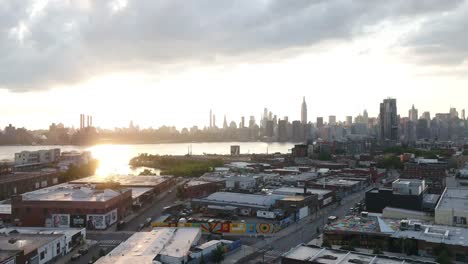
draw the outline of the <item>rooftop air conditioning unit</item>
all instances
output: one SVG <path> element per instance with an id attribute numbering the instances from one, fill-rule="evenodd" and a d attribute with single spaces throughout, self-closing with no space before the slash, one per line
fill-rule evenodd
<path id="1" fill-rule="evenodd" d="M 422 226 L 421 223 L 414 223 L 414 230 L 416 231 L 420 231 Z"/>
<path id="2" fill-rule="evenodd" d="M 400 223 L 400 230 L 407 230 L 409 226 L 409 221 L 407 220 L 401 220 Z"/>

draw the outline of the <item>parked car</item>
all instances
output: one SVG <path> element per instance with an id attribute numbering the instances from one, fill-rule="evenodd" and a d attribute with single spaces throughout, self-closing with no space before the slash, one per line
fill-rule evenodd
<path id="1" fill-rule="evenodd" d="M 143 223 L 139 225 L 137 229 L 137 231 L 138 231 L 142 230 L 145 226 Z"/>
<path id="2" fill-rule="evenodd" d="M 81 254 L 77 253 L 78 254 L 74 254 L 71 258 L 72 261 L 74 261 L 78 260 L 81 256 Z"/>
<path id="3" fill-rule="evenodd" d="M 78 251 L 78 253 L 81 253 L 79 254 L 84 255 L 88 253 L 89 249 L 86 247 L 82 248 L 81 247 Z"/>
<path id="4" fill-rule="evenodd" d="M 153 219 L 149 217 L 149 218 L 146 219 L 144 224 L 145 226 L 149 226 L 151 224 L 152 220 Z"/>

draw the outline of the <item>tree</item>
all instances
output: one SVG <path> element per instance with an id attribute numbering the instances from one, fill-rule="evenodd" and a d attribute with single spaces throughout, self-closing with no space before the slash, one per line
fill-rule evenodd
<path id="1" fill-rule="evenodd" d="M 379 255 L 383 254 L 383 252 L 380 248 L 379 246 L 375 246 L 375 248 L 373 250 L 373 254 Z"/>
<path id="2" fill-rule="evenodd" d="M 446 244 L 442 243 L 440 244 L 434 248 L 434 252 L 437 257 L 436 260 L 437 263 L 445 264 L 449 264 L 452 263 L 452 254 Z"/>
<path id="3" fill-rule="evenodd" d="M 203 254 L 202 253 L 199 264 L 206 264 L 206 262 Z"/>
<path id="4" fill-rule="evenodd" d="M 331 248 L 331 245 L 329 241 L 325 239 L 322 241 L 322 245 L 320 246 L 327 248 Z"/>
<path id="5" fill-rule="evenodd" d="M 224 248 L 222 246 L 218 246 L 215 250 L 212 251 L 212 261 L 216 263 L 221 263 L 224 259 Z"/>
<path id="6" fill-rule="evenodd" d="M 99 250 L 99 256 L 102 257 L 106 255 L 106 250 L 102 248 Z"/>

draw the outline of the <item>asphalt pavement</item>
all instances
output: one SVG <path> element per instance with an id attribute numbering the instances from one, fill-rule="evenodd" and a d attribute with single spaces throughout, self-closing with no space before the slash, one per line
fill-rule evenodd
<path id="1" fill-rule="evenodd" d="M 346 215 L 351 207 L 354 207 L 355 204 L 363 200 L 365 196 L 365 192 L 371 188 L 367 189 L 349 196 L 342 200 L 340 205 L 335 204 L 321 210 L 298 223 L 294 224 L 287 228 L 280 231 L 273 236 L 260 241 L 253 245 L 255 247 L 262 253 L 255 258 L 255 259 L 246 262 L 248 263 L 279 263 L 281 255 L 299 244 L 308 242 L 318 237 L 317 229 L 318 227 L 321 233 L 326 223 L 328 216 L 333 215 L 337 216 L 341 218 Z"/>

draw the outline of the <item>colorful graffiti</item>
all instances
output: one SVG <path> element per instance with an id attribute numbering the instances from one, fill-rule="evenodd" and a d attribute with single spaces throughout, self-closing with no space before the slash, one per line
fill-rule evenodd
<path id="1" fill-rule="evenodd" d="M 267 234 L 271 234 L 277 232 L 281 229 L 281 226 L 269 223 L 246 223 L 242 222 L 236 223 L 222 223 L 218 222 L 206 223 L 208 222 L 200 223 L 182 223 L 174 224 L 176 223 L 158 222 L 153 222 L 151 227 L 192 227 L 201 228 L 203 233 L 215 233 L 248 234 L 260 234 L 264 235 Z"/>

